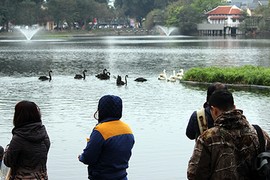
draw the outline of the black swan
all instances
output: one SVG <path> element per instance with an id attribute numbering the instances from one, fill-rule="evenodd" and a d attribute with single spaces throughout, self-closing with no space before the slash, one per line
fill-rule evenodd
<path id="1" fill-rule="evenodd" d="M 144 82 L 148 80 L 142 77 L 139 77 L 134 80 L 135 81 L 140 82 Z"/>
<path id="2" fill-rule="evenodd" d="M 45 76 L 40 76 L 38 79 L 42 81 L 46 81 L 47 80 L 51 81 L 52 77 L 51 76 L 52 70 L 50 70 L 49 73 L 49 77 Z"/>
<path id="3" fill-rule="evenodd" d="M 79 74 L 76 74 L 74 77 L 74 79 L 85 79 L 85 76 L 86 78 L 85 72 L 87 72 L 87 70 L 84 70 L 83 73 L 83 75 Z"/>
<path id="4" fill-rule="evenodd" d="M 105 80 L 110 79 L 110 72 L 107 71 L 107 69 L 104 69 L 102 73 L 96 75 L 96 77 L 102 80 Z"/>
<path id="5" fill-rule="evenodd" d="M 121 80 L 121 76 L 118 75 L 117 78 L 116 83 L 118 86 L 123 85 L 127 85 L 127 79 L 128 75 L 125 76 L 125 82 Z"/>

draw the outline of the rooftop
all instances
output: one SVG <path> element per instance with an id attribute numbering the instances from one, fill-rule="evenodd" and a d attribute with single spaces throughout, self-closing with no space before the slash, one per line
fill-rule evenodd
<path id="1" fill-rule="evenodd" d="M 242 10 L 236 6 L 232 5 L 234 6 L 219 6 L 215 8 L 214 9 L 207 12 L 206 14 L 209 15 L 222 15 L 220 14 L 225 15 L 237 15 L 242 14 Z"/>

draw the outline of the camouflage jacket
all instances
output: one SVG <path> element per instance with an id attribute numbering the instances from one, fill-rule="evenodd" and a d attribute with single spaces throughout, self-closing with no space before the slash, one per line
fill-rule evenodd
<path id="1" fill-rule="evenodd" d="M 206 179 L 217 180 L 246 180 L 251 179 L 252 173 L 251 168 L 253 164 L 253 160 L 256 156 L 259 149 L 259 143 L 256 131 L 253 126 L 249 124 L 241 110 L 234 109 L 236 110 L 229 111 L 222 114 L 216 119 L 214 127 L 205 131 L 197 140 L 193 153 L 188 165 L 187 175 L 189 179 L 197 179 L 202 180 Z M 270 139 L 266 132 L 263 131 L 266 141 L 266 147 L 270 150 Z"/>

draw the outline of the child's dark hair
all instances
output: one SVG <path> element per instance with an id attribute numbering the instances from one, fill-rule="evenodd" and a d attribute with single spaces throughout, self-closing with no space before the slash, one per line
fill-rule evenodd
<path id="1" fill-rule="evenodd" d="M 223 111 L 228 111 L 233 109 L 234 107 L 234 100 L 232 94 L 232 93 L 225 89 L 221 89 L 214 91 L 214 92 L 211 96 L 209 100 L 209 106 L 217 107 L 219 109 Z"/>
<path id="2" fill-rule="evenodd" d="M 14 126 L 17 127 L 23 126 L 23 125 L 37 122 L 41 122 L 41 115 L 39 109 L 39 108 L 34 102 L 28 101 L 22 101 L 18 103 L 17 103 L 15 107 L 15 111 L 13 121 Z"/>

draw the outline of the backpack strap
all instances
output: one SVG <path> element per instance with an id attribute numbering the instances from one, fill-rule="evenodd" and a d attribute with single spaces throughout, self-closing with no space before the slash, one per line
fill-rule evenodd
<path id="1" fill-rule="evenodd" d="M 205 115 L 205 109 L 203 108 L 199 109 L 201 110 L 196 111 L 197 115 L 197 119 L 200 132 L 201 135 L 206 129 L 207 131 L 208 127 Z"/>
<path id="2" fill-rule="evenodd" d="M 253 126 L 255 129 L 257 133 L 260 145 L 260 153 L 265 151 L 265 141 L 263 133 L 261 128 L 259 128 L 261 127 L 257 125 L 253 125 Z"/>
<path id="3" fill-rule="evenodd" d="M 258 165 L 257 170 L 259 170 L 264 166 L 267 164 L 269 164 L 268 159 L 269 161 L 270 156 L 270 152 L 266 152 L 268 151 L 260 153 L 257 157 L 257 159 L 260 159 L 262 161 L 259 163 L 259 167 Z"/>

